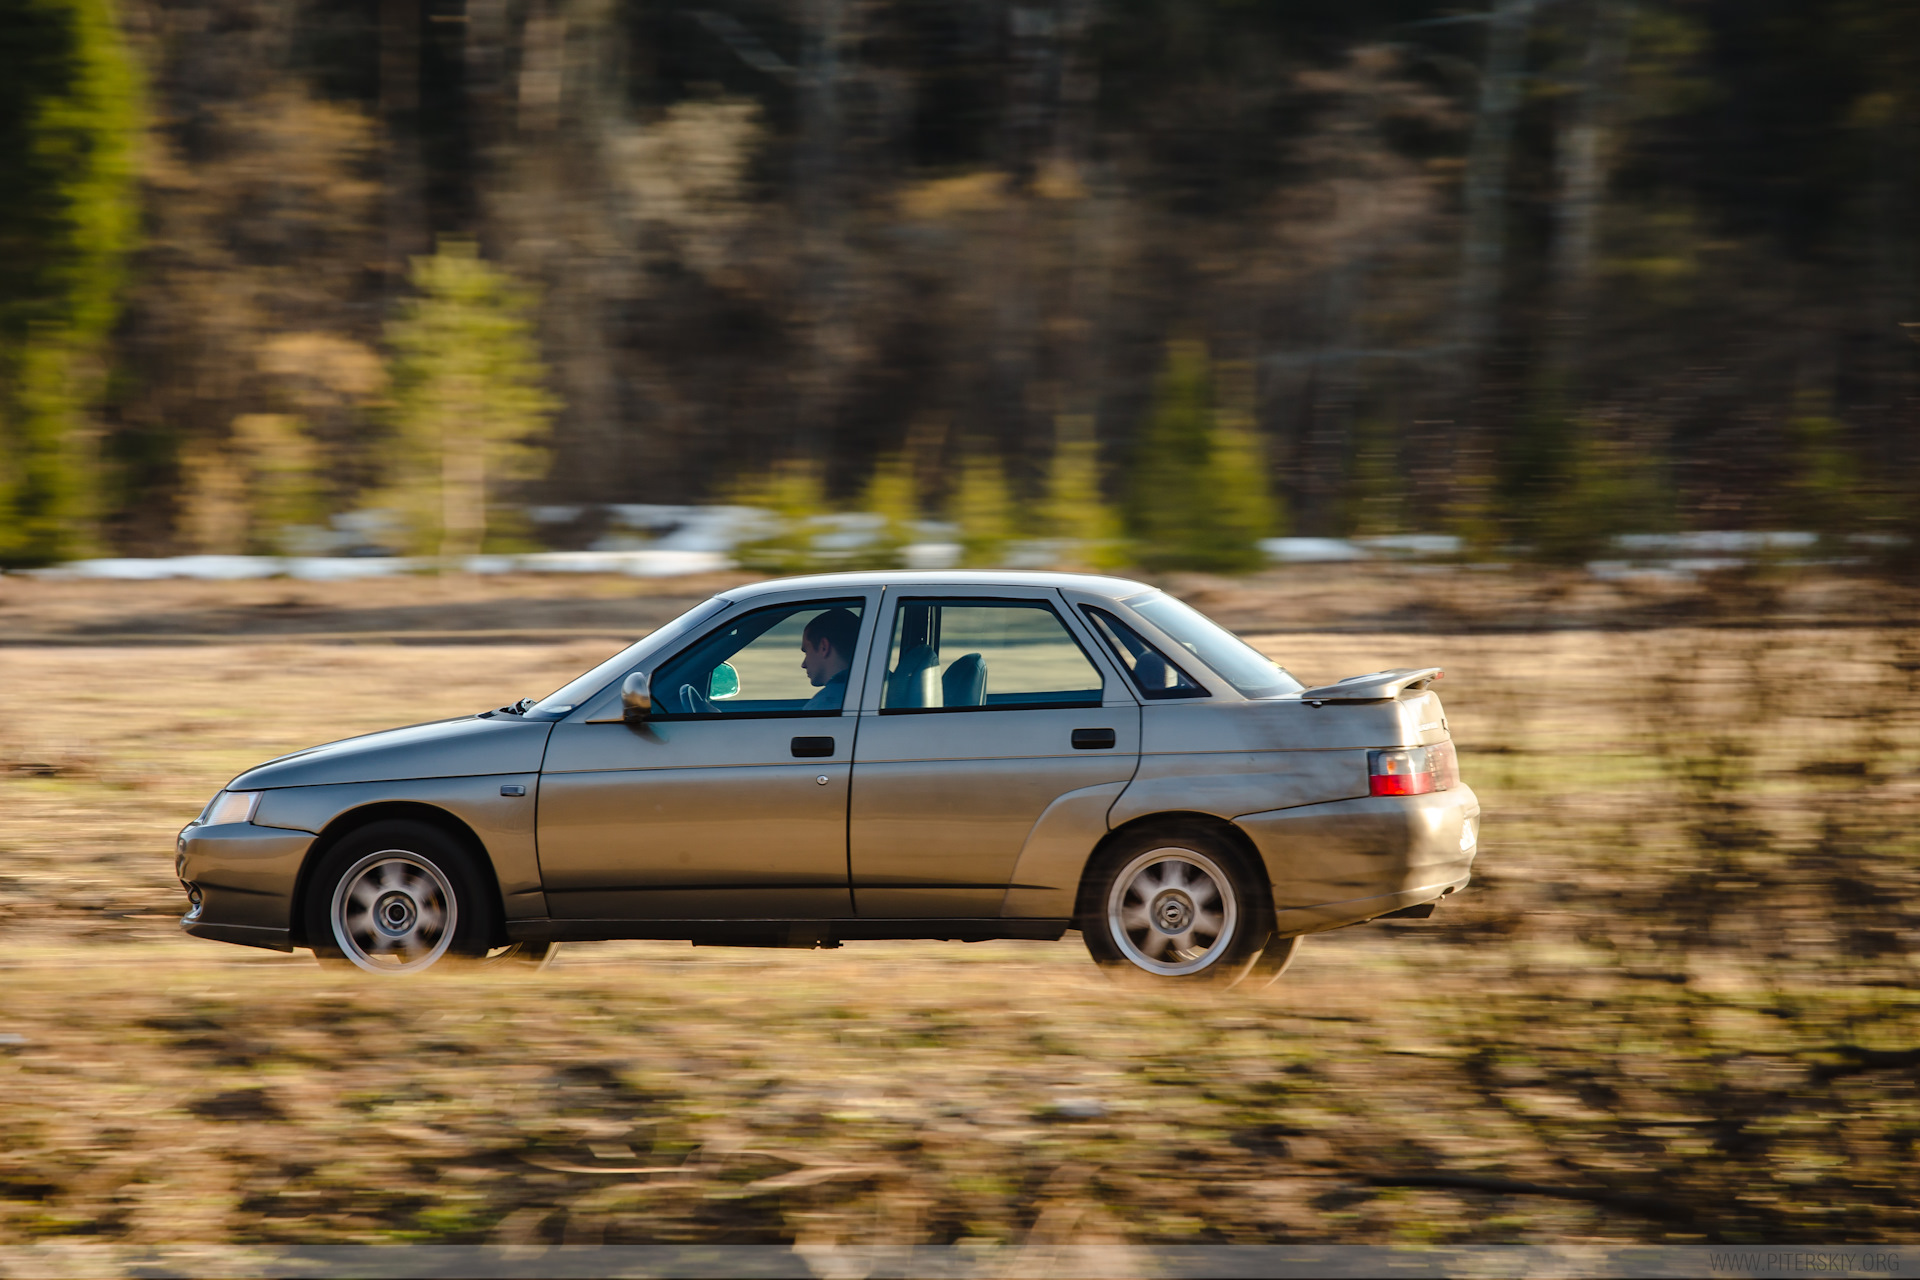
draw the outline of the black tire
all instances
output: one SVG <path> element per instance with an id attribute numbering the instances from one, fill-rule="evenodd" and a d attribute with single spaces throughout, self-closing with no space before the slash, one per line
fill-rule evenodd
<path id="1" fill-rule="evenodd" d="M 1137 976 L 1155 983 L 1177 983 L 1230 987 L 1245 977 L 1262 954 L 1271 933 L 1271 905 L 1264 881 L 1236 842 L 1198 825 L 1151 828 L 1121 836 L 1105 847 L 1088 870 L 1080 899 L 1079 924 L 1092 959 L 1113 976 Z"/>
<path id="2" fill-rule="evenodd" d="M 309 882 L 303 907 L 307 941 L 322 963 L 348 964 L 374 973 L 409 973 L 460 960 L 484 958 L 494 932 L 490 893 L 472 858 L 451 836 L 430 824 L 404 820 L 379 821 L 349 833 L 324 854 Z"/>

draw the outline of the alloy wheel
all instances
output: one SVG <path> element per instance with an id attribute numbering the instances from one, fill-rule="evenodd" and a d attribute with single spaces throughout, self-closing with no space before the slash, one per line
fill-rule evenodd
<path id="1" fill-rule="evenodd" d="M 1166 846 L 1145 852 L 1132 859 L 1113 880 L 1107 907 L 1107 924 L 1114 943 L 1131 963 L 1149 973 L 1172 976 L 1195 973 L 1215 963 L 1233 944 L 1239 917 L 1239 907 L 1231 878 L 1216 861 L 1194 850 Z"/>
<path id="2" fill-rule="evenodd" d="M 438 961 L 451 945 L 458 920 L 457 894 L 444 871 L 425 859 L 403 850 L 384 850 L 361 858 L 338 880 L 329 913 L 335 942 L 350 961 L 367 972 L 404 973 L 423 969 Z"/>

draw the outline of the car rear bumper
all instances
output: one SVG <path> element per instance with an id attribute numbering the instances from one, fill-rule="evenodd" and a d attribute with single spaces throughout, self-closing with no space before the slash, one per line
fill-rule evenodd
<path id="1" fill-rule="evenodd" d="M 199 893 L 199 905 L 180 920 L 183 931 L 194 936 L 285 951 L 291 949 L 291 909 L 296 880 L 307 853 L 316 837 L 314 833 L 236 823 L 223 825 L 188 827 L 177 842 L 176 872 L 183 883 Z"/>
<path id="2" fill-rule="evenodd" d="M 1342 927 L 1439 898 L 1467 885 L 1478 844 L 1480 807 L 1472 790 L 1462 784 L 1443 792 L 1407 797 L 1366 797 L 1241 816 L 1235 821 L 1260 851 L 1272 883 L 1278 934 L 1303 934 Z"/>

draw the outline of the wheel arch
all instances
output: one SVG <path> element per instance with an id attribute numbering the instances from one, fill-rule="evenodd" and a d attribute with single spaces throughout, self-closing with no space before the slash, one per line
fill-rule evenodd
<path id="1" fill-rule="evenodd" d="M 485 844 L 467 823 L 448 810 L 420 801 L 375 801 L 343 811 L 328 822 L 310 846 L 297 876 L 292 900 L 290 942 L 297 946 L 310 945 L 305 935 L 306 905 L 313 871 L 331 848 L 351 833 L 376 822 L 391 820 L 416 820 L 441 830 L 468 852 L 481 876 L 488 897 L 489 935 L 493 946 L 505 943 L 504 908 L 496 870 Z"/>
<path id="2" fill-rule="evenodd" d="M 1075 897 L 1074 923 L 1077 928 L 1089 910 L 1098 910 L 1093 872 L 1105 854 L 1116 842 L 1159 829 L 1172 833 L 1197 829 L 1219 837 L 1240 851 L 1255 875 L 1254 890 L 1269 922 L 1274 914 L 1273 889 L 1264 858 L 1249 835 L 1234 823 L 1217 815 L 1198 811 L 1161 811 L 1132 819 L 1110 830 L 1089 853 L 1083 866 Z"/>

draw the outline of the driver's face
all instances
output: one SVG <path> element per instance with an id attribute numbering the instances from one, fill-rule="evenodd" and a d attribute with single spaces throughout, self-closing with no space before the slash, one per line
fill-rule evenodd
<path id="1" fill-rule="evenodd" d="M 803 638 L 800 645 L 803 655 L 801 666 L 814 687 L 823 686 L 836 675 L 847 669 L 848 663 L 835 649 L 830 640 L 822 636 L 816 643 L 811 645 Z"/>

